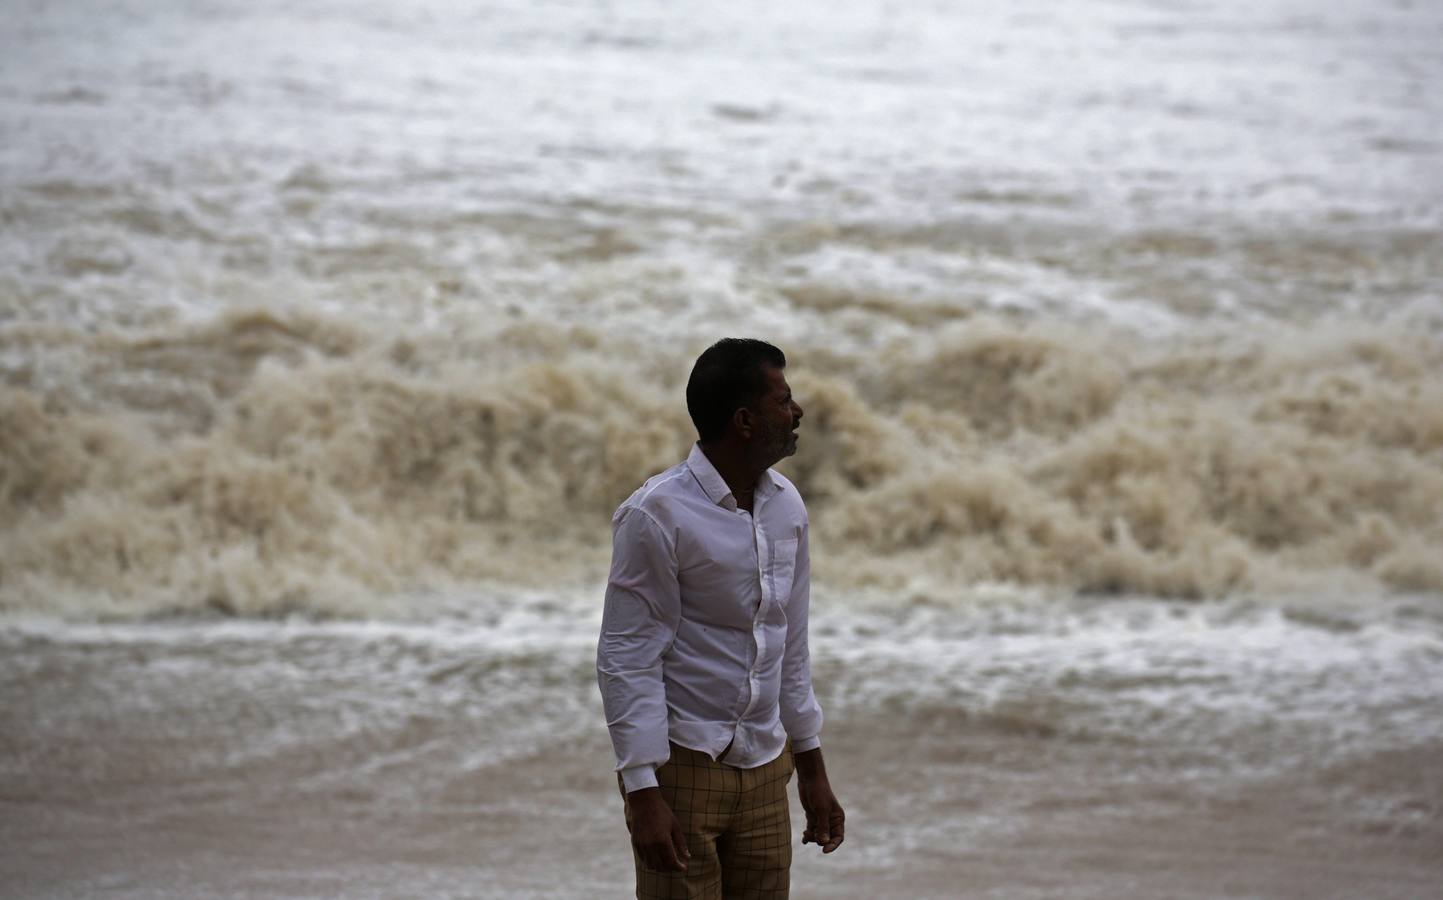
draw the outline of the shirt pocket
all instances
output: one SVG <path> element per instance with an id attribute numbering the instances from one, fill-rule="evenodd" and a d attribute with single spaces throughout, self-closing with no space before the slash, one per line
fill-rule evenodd
<path id="1" fill-rule="evenodd" d="M 777 541 L 773 544 L 771 556 L 771 576 L 773 597 L 777 604 L 784 606 L 788 601 L 793 585 L 796 563 L 796 557 L 799 539 L 791 538 Z"/>

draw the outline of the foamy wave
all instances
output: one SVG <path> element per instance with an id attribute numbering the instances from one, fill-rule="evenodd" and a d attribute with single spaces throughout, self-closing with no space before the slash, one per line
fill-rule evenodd
<path id="1" fill-rule="evenodd" d="M 0 609 L 121 618 L 163 612 L 370 614 L 381 597 L 457 582 L 585 583 L 601 577 L 607 560 L 609 513 L 642 479 L 679 459 L 691 438 L 680 389 L 696 347 L 649 347 L 584 329 L 461 322 L 405 332 L 313 316 L 244 312 L 126 337 L 47 326 L 0 333 L 5 388 L 0 389 Z M 800 453 L 786 464 L 814 511 L 817 577 L 829 583 L 945 598 L 978 581 L 1195 597 L 1343 584 L 1376 590 L 1443 592 L 1443 374 L 1443 347 L 1436 338 L 1350 324 L 1255 340 L 1173 339 L 1152 346 L 1124 333 L 974 319 L 870 356 L 794 345 L 791 380 L 807 410 Z"/>

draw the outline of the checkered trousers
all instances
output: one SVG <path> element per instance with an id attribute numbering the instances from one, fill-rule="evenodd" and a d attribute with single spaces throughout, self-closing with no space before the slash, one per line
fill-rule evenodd
<path id="1" fill-rule="evenodd" d="M 691 858 L 685 873 L 661 872 L 646 867 L 634 852 L 638 900 L 787 900 L 789 893 L 789 870 L 792 853 L 787 787 L 794 770 L 790 746 L 774 761 L 752 769 L 739 769 L 716 762 L 705 753 L 671 743 L 671 759 L 655 771 L 663 796 L 685 831 Z M 625 804 L 628 829 L 632 821 L 630 803 Z"/>

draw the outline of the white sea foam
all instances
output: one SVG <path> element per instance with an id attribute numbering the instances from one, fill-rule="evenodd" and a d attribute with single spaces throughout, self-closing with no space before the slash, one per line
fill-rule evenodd
<path id="1" fill-rule="evenodd" d="M 1318 621 L 1267 605 L 1239 602 L 1206 606 L 1140 600 L 1062 601 L 1007 592 L 986 605 L 909 607 L 826 592 L 817 599 L 812 662 L 830 715 L 842 722 L 879 714 L 907 720 L 918 733 L 1019 734 L 1072 742 L 1102 741 L 1129 747 L 1191 746 L 1199 776 L 1225 768 L 1238 777 L 1275 775 L 1296 764 L 1329 765 L 1392 748 L 1419 747 L 1443 739 L 1443 709 L 1434 686 L 1443 675 L 1443 637 L 1438 609 L 1423 619 L 1405 605 L 1386 617 L 1373 610 Z M 229 708 L 235 739 L 216 749 L 228 768 L 256 766 L 288 752 L 315 756 L 314 770 L 297 789 L 318 790 L 359 777 L 352 764 L 385 768 L 403 757 L 429 767 L 428 721 L 460 717 L 485 738 L 450 750 L 462 772 L 477 772 L 600 729 L 592 666 L 600 588 L 568 594 L 434 596 L 410 611 L 410 621 L 161 622 L 97 625 L 51 622 L 10 623 L 0 634 L 8 676 L 26 681 L 26 670 L 39 661 L 73 679 L 98 666 L 127 687 L 51 710 L 46 689 L 33 682 L 26 701 L 48 729 L 54 717 L 181 715 L 175 705 Z M 439 607 L 470 610 L 470 615 L 436 616 Z"/>

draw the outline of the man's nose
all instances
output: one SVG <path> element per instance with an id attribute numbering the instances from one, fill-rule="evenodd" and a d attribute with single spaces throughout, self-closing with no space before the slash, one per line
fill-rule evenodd
<path id="1" fill-rule="evenodd" d="M 793 417 L 798 423 L 803 416 L 804 412 L 803 408 L 794 400 L 792 402 Z"/>

